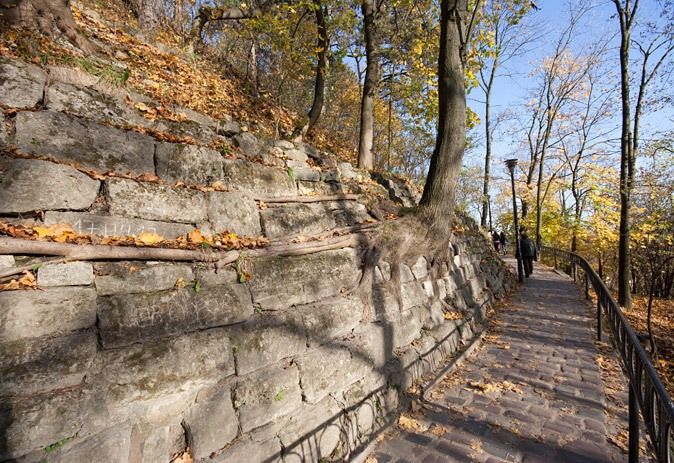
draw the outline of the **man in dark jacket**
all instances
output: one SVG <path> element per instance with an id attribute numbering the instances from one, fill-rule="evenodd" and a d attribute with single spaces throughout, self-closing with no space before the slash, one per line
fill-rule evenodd
<path id="1" fill-rule="evenodd" d="M 533 242 L 526 233 L 522 233 L 520 240 L 520 248 L 522 257 L 523 265 L 526 277 L 529 277 L 533 272 L 533 261 L 536 255 L 536 248 Z"/>

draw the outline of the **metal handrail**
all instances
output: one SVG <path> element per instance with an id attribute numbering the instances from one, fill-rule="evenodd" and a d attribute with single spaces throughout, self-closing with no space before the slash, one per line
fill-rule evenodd
<path id="1" fill-rule="evenodd" d="M 597 295 L 597 336 L 601 341 L 602 319 L 602 308 L 605 314 L 616 347 L 620 354 L 623 368 L 629 380 L 630 391 L 629 400 L 629 463 L 639 462 L 639 416 L 637 403 L 640 410 L 658 462 L 674 462 L 674 405 L 655 369 L 652 364 L 649 356 L 642 346 L 632 327 L 602 280 L 583 257 L 574 253 L 542 245 L 541 251 L 551 254 L 557 267 L 557 259 L 561 258 L 569 262 L 572 275 L 576 281 L 578 266 L 583 270 L 585 281 L 585 293 L 588 298 L 588 280 Z"/>

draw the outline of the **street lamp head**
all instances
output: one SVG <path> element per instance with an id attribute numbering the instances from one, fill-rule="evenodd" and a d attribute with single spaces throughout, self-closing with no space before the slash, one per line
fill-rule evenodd
<path id="1" fill-rule="evenodd" d="M 506 165 L 511 174 L 514 174 L 515 169 L 518 163 L 518 160 L 516 159 L 509 159 L 505 161 L 505 163 Z"/>

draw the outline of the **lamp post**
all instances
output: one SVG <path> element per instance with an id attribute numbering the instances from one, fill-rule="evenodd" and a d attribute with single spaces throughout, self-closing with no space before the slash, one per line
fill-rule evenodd
<path id="1" fill-rule="evenodd" d="M 512 194 L 514 218 L 515 236 L 516 253 L 518 277 L 518 281 L 522 284 L 524 280 L 522 256 L 520 247 L 519 230 L 518 216 L 516 199 L 514 177 L 514 172 L 518 162 L 518 159 L 507 159 L 505 163 L 510 173 Z"/>

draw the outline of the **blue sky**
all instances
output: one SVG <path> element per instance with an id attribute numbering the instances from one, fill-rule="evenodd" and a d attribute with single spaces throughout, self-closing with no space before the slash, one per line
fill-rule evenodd
<path id="1" fill-rule="evenodd" d="M 538 11 L 533 11 L 526 20 L 540 28 L 543 34 L 527 54 L 510 61 L 497 79 L 492 93 L 492 115 L 505 110 L 518 111 L 536 83 L 530 74 L 552 48 L 560 32 L 567 25 L 569 4 L 566 0 L 537 0 Z M 574 52 L 582 52 L 583 48 L 601 38 L 612 38 L 606 53 L 606 58 L 611 61 L 606 76 L 618 91 L 620 85 L 619 76 L 619 24 L 614 3 L 610 0 L 588 0 L 593 7 L 584 18 L 580 35 L 574 46 Z M 497 197 L 497 192 L 503 187 L 509 188 L 509 177 L 502 160 L 514 157 L 523 160 L 528 159 L 528 152 L 518 152 L 516 138 L 498 129 L 494 138 L 491 171 L 492 180 L 490 188 L 492 198 Z M 641 138 L 644 142 L 655 133 L 674 130 L 674 109 L 669 104 L 642 115 Z M 608 123 L 608 128 L 612 130 L 611 138 L 616 138 L 607 150 L 611 153 L 606 160 L 617 167 L 619 163 L 620 101 L 616 100 L 614 115 Z M 484 167 L 484 144 L 466 153 L 463 165 Z M 659 10 L 657 0 L 641 0 L 638 18 L 656 18 Z M 478 88 L 468 95 L 468 105 L 483 119 L 484 115 L 483 94 Z M 511 203 L 500 204 L 494 199 L 492 203 L 494 221 L 502 212 L 510 213 Z M 482 124 L 475 129 L 480 137 L 484 138 L 484 128 Z M 515 120 L 511 117 L 502 128 L 515 126 Z M 670 75 L 669 94 L 674 94 L 672 83 L 674 79 Z M 632 56 L 637 57 L 637 53 L 633 51 Z M 632 65 L 634 73 L 637 66 Z"/>
<path id="2" fill-rule="evenodd" d="M 550 50 L 561 29 L 565 27 L 568 16 L 568 2 L 563 0 L 537 0 L 538 11 L 532 11 L 526 21 L 542 29 L 543 36 L 526 55 L 511 60 L 496 79 L 492 97 L 493 105 L 492 114 L 497 113 L 505 109 L 513 111 L 524 102 L 535 81 L 529 74 Z M 606 58 L 615 61 L 615 71 L 618 70 L 619 25 L 614 4 L 611 0 L 591 1 L 592 8 L 589 13 L 584 17 L 582 31 L 575 46 L 577 51 L 581 51 L 583 46 L 604 37 L 614 37 L 606 53 L 614 55 Z M 643 123 L 644 135 L 648 136 L 656 130 L 672 129 L 674 125 L 674 112 L 668 107 L 658 109 L 654 114 L 645 115 Z M 507 157 L 518 157 L 515 151 L 515 141 L 503 133 L 497 133 L 494 148 L 496 158 L 493 169 L 495 174 L 504 174 L 496 163 Z M 652 18 L 660 11 L 656 0 L 641 0 L 638 18 Z M 478 100 L 483 100 L 483 93 L 478 88 L 469 95 L 469 105 L 482 119 L 484 115 L 484 106 Z M 465 165 L 483 165 L 483 147 L 467 155 Z M 616 88 L 620 85 L 618 72 L 613 77 Z M 619 128 L 618 111 L 616 107 L 615 127 Z M 481 134 L 485 131 L 481 124 L 476 130 Z"/>

